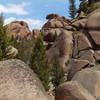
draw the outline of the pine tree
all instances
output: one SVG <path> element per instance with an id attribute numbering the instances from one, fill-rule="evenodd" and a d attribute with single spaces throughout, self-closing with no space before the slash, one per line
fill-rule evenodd
<path id="1" fill-rule="evenodd" d="M 75 18 L 76 14 L 76 9 L 75 0 L 69 0 L 70 5 L 69 8 L 69 12 L 70 16 L 72 19 Z"/>
<path id="2" fill-rule="evenodd" d="M 79 0 L 82 2 L 88 2 L 89 6 L 90 5 L 94 3 L 100 1 L 98 0 Z"/>
<path id="3" fill-rule="evenodd" d="M 33 70 L 38 76 L 39 78 L 42 82 L 44 86 L 47 91 L 49 90 L 50 77 L 51 69 L 49 65 L 48 64 L 48 60 L 46 56 L 46 48 L 43 44 L 43 37 L 41 36 L 39 37 L 37 38 L 39 39 L 37 39 L 33 48 L 33 49 L 30 61 L 30 65 Z"/>
<path id="4" fill-rule="evenodd" d="M 79 12 L 80 11 L 82 11 L 86 13 L 87 11 L 88 5 L 88 1 L 86 0 L 80 0 Z"/>
<path id="5" fill-rule="evenodd" d="M 64 78 L 65 74 L 64 69 L 60 66 L 57 60 L 57 58 L 55 58 L 55 61 L 52 67 L 52 77 L 51 75 L 52 79 L 51 80 L 54 87 L 54 92 L 58 86 L 66 80 Z"/>
<path id="6" fill-rule="evenodd" d="M 4 18 L 2 13 L 0 16 L 0 62 L 1 60 L 5 60 L 9 59 L 14 58 L 12 55 L 8 55 L 9 51 L 12 51 L 7 49 L 10 48 L 13 44 L 12 37 L 10 36 L 8 36 L 8 34 L 6 30 L 7 28 L 8 27 L 4 26 Z"/>
<path id="7" fill-rule="evenodd" d="M 11 57 L 8 57 L 7 53 L 7 49 L 11 44 L 12 46 L 12 42 L 11 37 L 9 37 L 6 31 L 6 26 L 4 26 L 4 21 L 2 13 L 0 16 L 0 61 L 3 60 L 9 59 Z"/>

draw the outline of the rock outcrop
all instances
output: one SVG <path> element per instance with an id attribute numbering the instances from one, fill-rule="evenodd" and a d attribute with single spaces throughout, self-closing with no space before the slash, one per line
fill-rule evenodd
<path id="1" fill-rule="evenodd" d="M 87 27 L 88 34 L 91 39 L 91 40 L 94 44 L 93 45 L 95 49 L 100 49 L 100 12 L 95 13 L 91 14 L 91 17 L 90 15 L 86 24 L 86 29 Z"/>
<path id="2" fill-rule="evenodd" d="M 48 44 L 51 43 L 53 44 L 51 46 L 47 51 L 48 58 L 50 63 L 53 63 L 54 58 L 57 57 L 59 60 L 59 64 L 63 67 L 68 69 L 68 71 L 67 80 L 71 82 L 67 82 L 58 87 L 58 88 L 56 91 L 56 100 L 99 100 L 100 96 L 100 88 L 99 84 L 100 84 L 99 80 L 100 74 L 99 69 L 95 69 L 95 67 L 98 63 L 98 67 L 100 67 L 99 65 L 100 63 L 100 8 L 99 10 L 92 12 L 89 16 L 85 16 L 81 11 L 81 13 L 76 19 L 70 20 L 67 19 L 62 17 L 55 14 L 52 14 L 47 16 L 48 22 L 44 25 L 42 29 L 44 32 L 45 37 L 46 39 L 45 40 Z M 55 34 L 57 37 L 57 39 L 54 38 Z M 88 93 L 88 97 L 87 95 Z"/>
<path id="3" fill-rule="evenodd" d="M 31 31 L 30 31 L 28 26 L 26 22 L 22 21 L 15 21 L 11 22 L 11 23 L 6 25 L 7 27 L 7 33 L 12 36 L 16 38 L 18 41 L 23 40 L 30 40 L 31 38 Z"/>
<path id="4" fill-rule="evenodd" d="M 48 48 L 47 54 L 50 62 L 52 63 L 53 58 L 56 56 L 59 58 L 61 57 L 60 51 L 60 49 L 64 50 L 64 48 L 69 48 L 69 50 L 66 49 L 65 53 L 63 53 L 65 58 L 62 61 L 62 58 L 60 59 L 62 66 L 69 66 L 68 63 L 69 60 L 74 59 L 78 60 L 78 61 L 80 64 L 82 60 L 86 60 L 86 63 L 87 61 L 89 66 L 86 67 L 93 67 L 96 63 L 97 60 L 99 60 L 99 56 L 98 58 L 97 54 L 100 49 L 99 40 L 100 42 L 100 34 L 99 36 L 100 30 L 99 31 L 100 25 L 99 24 L 100 16 L 100 12 L 99 9 L 96 13 L 96 11 L 92 12 L 89 16 L 85 16 L 85 15 L 82 11 L 77 18 L 72 20 L 66 19 L 66 18 L 55 14 L 51 14 L 46 17 L 48 20 L 46 24 L 42 27 L 42 31 L 45 36 L 44 38 L 48 45 L 49 45 Z M 59 34 L 64 34 L 62 33 L 66 34 L 64 39 L 61 38 L 61 40 L 56 40 L 55 37 L 56 36 L 57 38 L 63 36 Z M 70 57 L 65 57 L 66 54 L 70 55 Z M 64 45 L 64 41 L 66 40 L 66 45 Z M 74 38 L 69 38 L 70 35 L 70 37 L 72 36 Z M 70 62 L 69 64 L 72 66 Z M 80 68 L 84 68 L 84 65 L 83 67 Z M 70 49 L 70 53 L 69 51 Z M 71 42 L 68 42 L 69 41 Z M 65 60 L 66 59 L 66 62 Z M 68 64 L 65 64 L 66 63 Z M 76 69 L 76 66 L 75 67 Z"/>
<path id="5" fill-rule="evenodd" d="M 60 34 L 57 40 L 56 40 L 52 46 L 47 52 L 48 59 L 50 64 L 54 63 L 56 57 L 58 59 L 60 66 L 62 66 L 64 69 L 66 66 L 66 65 L 70 58 L 70 56 L 72 53 L 72 43 L 73 45 L 72 40 L 72 33 L 68 31 L 63 31 L 62 29 L 62 34 Z"/>
<path id="6" fill-rule="evenodd" d="M 69 63 L 69 67 L 68 65 L 69 69 L 68 74 L 67 81 L 70 81 L 77 72 L 85 68 L 90 67 L 92 66 L 89 65 L 89 61 L 88 60 L 84 60 L 72 59 Z"/>
<path id="7" fill-rule="evenodd" d="M 99 22 L 100 18 L 100 9 L 97 10 L 93 12 L 87 17 L 87 22 L 86 20 L 85 25 L 82 29 L 82 27 L 77 27 L 77 29 L 76 33 L 79 33 L 77 34 L 73 34 L 73 46 L 72 59 L 78 60 L 78 64 L 79 63 L 78 65 L 76 61 L 73 66 L 73 62 L 69 63 L 69 65 L 70 67 L 71 65 L 70 70 L 68 74 L 68 80 L 72 80 L 71 79 L 75 74 L 77 70 L 77 73 L 79 69 L 79 71 L 85 68 L 92 67 L 95 65 L 100 63 L 100 43 L 99 45 L 100 39 L 100 20 Z M 84 61 L 88 62 L 87 65 L 84 66 L 84 64 L 80 66 L 80 64 L 82 60 L 86 60 Z"/>
<path id="8" fill-rule="evenodd" d="M 100 96 L 100 66 L 97 67 L 84 69 L 85 70 L 80 71 L 77 73 L 76 74 L 73 78 L 72 81 L 76 81 L 80 83 L 83 87 L 89 91 L 94 97 L 99 98 Z"/>
<path id="9" fill-rule="evenodd" d="M 81 84 L 76 81 L 70 81 L 72 82 L 68 82 L 64 83 L 57 88 L 55 96 L 55 100 L 96 100 L 87 90 L 83 88 Z"/>
<path id="10" fill-rule="evenodd" d="M 62 30 L 66 30 L 67 25 L 69 29 L 70 28 L 73 28 L 70 26 L 69 28 L 70 20 L 65 18 L 65 17 L 57 15 L 58 14 L 49 14 L 49 16 L 48 14 L 46 18 L 48 19 L 47 23 L 44 24 L 42 28 L 42 30 L 46 38 L 48 38 L 50 36 L 54 37 L 55 35 L 59 36 L 62 32 Z M 51 42 L 49 40 L 46 42 Z M 52 40 L 54 41 L 53 38 Z M 49 34 L 49 35 L 48 36 L 48 34 Z"/>
<path id="11" fill-rule="evenodd" d="M 36 75 L 26 64 L 19 60 L 6 60 L 8 61 L 4 61 L 0 62 L 0 100 L 48 100 L 46 96 L 46 94 L 40 80 L 38 79 Z"/>
<path id="12" fill-rule="evenodd" d="M 66 27 L 67 27 L 70 29 L 74 28 L 69 25 L 70 24 L 70 20 L 65 18 L 65 17 L 60 16 L 55 14 L 51 14 L 46 17 L 48 20 L 46 24 L 44 24 L 44 26 L 42 28 L 42 32 L 44 35 L 44 41 L 49 44 L 48 45 L 47 55 L 49 60 L 49 64 L 50 63 L 52 64 L 54 61 L 55 57 L 58 58 L 59 64 L 63 67 L 65 67 L 69 60 L 70 56 L 72 53 L 72 49 L 73 41 L 72 32 L 67 30 Z"/>

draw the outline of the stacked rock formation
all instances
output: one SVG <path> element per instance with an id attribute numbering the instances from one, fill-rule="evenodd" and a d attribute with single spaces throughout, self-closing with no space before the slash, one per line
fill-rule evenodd
<path id="1" fill-rule="evenodd" d="M 69 60 L 69 62 L 66 67 L 67 68 L 69 69 L 67 79 L 70 82 L 63 83 L 65 84 L 60 85 L 56 91 L 55 98 L 57 100 L 100 100 L 100 85 L 99 87 L 100 81 L 100 9 L 97 9 L 97 10 L 93 12 L 86 17 L 85 16 L 83 17 L 79 15 L 77 18 L 71 21 L 71 26 L 76 29 L 73 31 L 72 29 L 73 35 L 73 44 L 72 55 Z"/>
<path id="2" fill-rule="evenodd" d="M 69 29 L 70 20 L 69 20 L 64 17 L 62 17 L 58 15 L 54 14 L 51 14 L 46 17 L 48 20 L 48 22 L 44 25 L 42 29 L 42 33 L 43 33 L 45 37 L 44 38 L 45 42 L 49 43 L 48 44 L 48 46 L 47 55 L 49 59 L 49 63 L 52 64 L 54 61 L 55 57 L 58 58 L 59 62 L 59 63 L 62 67 L 66 67 L 65 66 L 67 63 L 69 59 L 72 52 L 72 48 L 73 42 L 72 42 L 73 40 L 72 33 L 71 31 L 66 29 L 68 27 Z"/>
<path id="3" fill-rule="evenodd" d="M 87 20 L 84 28 L 79 28 L 82 30 L 80 34 L 73 35 L 74 39 L 73 51 L 72 58 L 70 64 L 71 68 L 69 72 L 68 79 L 69 80 L 71 79 L 73 75 L 72 76 L 72 72 L 74 74 L 78 71 L 84 68 L 91 67 L 92 67 L 97 64 L 99 64 L 100 60 L 100 11 L 99 9 L 97 13 L 96 11 L 92 13 L 88 18 L 87 16 Z"/>
<path id="4" fill-rule="evenodd" d="M 12 23 L 5 25 L 7 26 L 7 30 L 8 34 L 12 36 L 18 40 L 18 41 L 23 40 L 30 40 L 31 38 L 31 31 L 30 31 L 27 23 L 23 21 L 15 21 L 11 22 Z"/>
<path id="5" fill-rule="evenodd" d="M 100 25 L 100 21 L 99 23 L 100 17 L 100 10 L 99 10 L 92 12 L 89 16 L 85 16 L 85 15 L 82 11 L 76 19 L 72 20 L 67 19 L 64 17 L 59 16 L 55 14 L 51 14 L 46 17 L 48 20 L 48 22 L 43 26 L 42 30 L 45 36 L 45 41 L 49 44 L 51 44 L 48 49 L 47 53 L 49 60 L 50 63 L 54 63 L 53 62 L 54 57 L 58 57 L 59 63 L 63 66 L 61 67 L 65 67 L 69 69 L 70 69 L 68 77 L 68 81 L 69 80 L 71 79 L 73 75 L 70 73 L 74 73 L 74 74 L 78 71 L 84 68 L 91 67 L 92 67 L 97 64 L 96 63 L 100 61 Z M 55 34 L 57 37 L 56 41 L 55 39 Z"/>

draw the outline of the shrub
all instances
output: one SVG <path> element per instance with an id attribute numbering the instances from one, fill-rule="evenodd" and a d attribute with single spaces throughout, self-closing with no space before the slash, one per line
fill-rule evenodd
<path id="1" fill-rule="evenodd" d="M 60 66 L 57 60 L 57 58 L 55 58 L 55 61 L 52 67 L 52 77 L 51 75 L 52 80 L 51 80 L 54 87 L 54 92 L 55 90 L 59 85 L 65 81 L 64 77 L 65 75 L 64 69 Z"/>
<path id="2" fill-rule="evenodd" d="M 3 60 L 9 59 L 13 57 L 9 57 L 7 54 L 7 48 L 11 45 L 13 44 L 12 37 L 8 36 L 8 33 L 6 31 L 6 26 L 4 26 L 4 21 L 2 13 L 0 16 L 0 61 Z"/>
<path id="3" fill-rule="evenodd" d="M 42 82 L 46 90 L 48 91 L 50 87 L 49 88 L 50 78 L 51 69 L 48 63 L 48 60 L 46 56 L 46 48 L 43 44 L 43 38 L 41 35 L 40 38 L 39 36 L 35 42 L 35 44 L 32 51 L 30 62 L 31 69 L 37 74 L 39 78 Z"/>

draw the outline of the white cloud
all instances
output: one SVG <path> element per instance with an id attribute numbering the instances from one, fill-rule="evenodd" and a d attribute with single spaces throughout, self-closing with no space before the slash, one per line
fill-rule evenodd
<path id="1" fill-rule="evenodd" d="M 12 17 L 5 19 L 5 24 L 7 24 L 11 22 L 16 20 L 20 21 L 24 21 L 27 22 L 31 30 L 34 29 L 40 29 L 43 25 L 45 22 L 38 19 L 24 18 L 26 19 L 19 19 Z"/>
<path id="2" fill-rule="evenodd" d="M 24 2 L 20 4 L 9 4 L 6 6 L 5 6 L 1 4 L 0 5 L 0 12 L 3 13 L 12 14 L 23 15 L 27 15 L 28 13 L 29 12 L 25 10 L 25 7 L 30 5 L 30 3 L 26 3 Z"/>

